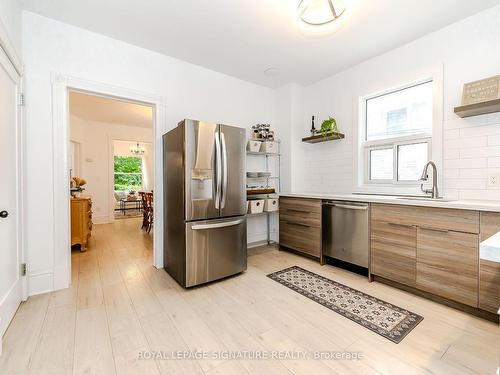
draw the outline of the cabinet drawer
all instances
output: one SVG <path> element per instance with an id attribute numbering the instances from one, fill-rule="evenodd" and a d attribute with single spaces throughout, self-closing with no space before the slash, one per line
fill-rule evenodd
<path id="1" fill-rule="evenodd" d="M 481 259 L 480 262 L 480 273 L 479 296 L 479 308 L 496 314 L 500 306 L 500 263 Z"/>
<path id="2" fill-rule="evenodd" d="M 372 204 L 372 219 L 399 224 L 410 225 L 433 229 L 443 229 L 453 231 L 479 234 L 479 211 L 427 207 L 379 204 Z"/>
<path id="3" fill-rule="evenodd" d="M 321 201 L 317 199 L 308 199 L 296 198 L 280 197 L 280 216 L 286 221 L 297 223 L 303 223 L 312 226 L 321 227 Z"/>
<path id="4" fill-rule="evenodd" d="M 285 221 L 280 219 L 279 239 L 280 245 L 312 255 L 316 257 L 320 257 L 321 241 L 321 228 L 298 223 Z"/>
<path id="5" fill-rule="evenodd" d="M 381 276 L 394 281 L 411 286 L 415 286 L 416 278 L 416 227 L 377 221 L 371 221 L 371 253 L 370 272 L 375 275 Z"/>
<path id="6" fill-rule="evenodd" d="M 484 259 L 480 259 L 479 296 L 479 308 L 493 313 L 497 312 L 500 306 L 500 263 Z M 480 242 L 484 241 L 500 231 L 500 213 L 490 212 L 480 212 L 480 229 L 481 227 Z"/>
<path id="7" fill-rule="evenodd" d="M 417 286 L 421 289 L 437 295 L 475 307 L 478 307 L 479 245 L 479 236 L 475 234 L 433 230 L 417 228 Z"/>

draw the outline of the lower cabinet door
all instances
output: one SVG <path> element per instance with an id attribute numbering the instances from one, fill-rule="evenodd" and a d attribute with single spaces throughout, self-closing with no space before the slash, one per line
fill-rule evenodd
<path id="1" fill-rule="evenodd" d="M 280 220 L 279 239 L 280 245 L 308 254 L 315 257 L 320 257 L 321 251 L 321 228 L 302 223 Z"/>
<path id="2" fill-rule="evenodd" d="M 430 293 L 474 307 L 478 307 L 478 291 L 479 267 L 478 263 L 479 255 L 479 236 L 475 234 L 419 228 L 417 232 L 417 287 Z"/>
<path id="3" fill-rule="evenodd" d="M 371 255 L 370 270 L 371 274 L 383 277 L 387 279 L 411 286 L 415 286 L 416 278 L 416 226 L 396 224 L 372 220 L 371 225 Z"/>

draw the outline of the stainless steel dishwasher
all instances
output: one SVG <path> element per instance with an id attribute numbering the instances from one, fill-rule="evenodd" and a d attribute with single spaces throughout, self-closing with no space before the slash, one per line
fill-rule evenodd
<path id="1" fill-rule="evenodd" d="M 369 204 L 357 202 L 337 201 L 323 201 L 322 212 L 322 247 L 323 255 L 363 267 L 368 268 L 369 248 Z"/>

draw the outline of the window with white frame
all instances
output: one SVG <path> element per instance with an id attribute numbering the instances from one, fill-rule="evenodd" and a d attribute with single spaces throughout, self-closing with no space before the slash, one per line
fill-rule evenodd
<path id="1" fill-rule="evenodd" d="M 360 144 L 364 152 L 364 183 L 369 184 L 401 185 L 415 184 L 420 178 L 424 166 L 431 157 L 431 148 L 433 124 L 433 94 L 432 79 L 417 84 L 409 85 L 399 89 L 382 94 L 368 97 L 364 99 L 364 138 Z"/>

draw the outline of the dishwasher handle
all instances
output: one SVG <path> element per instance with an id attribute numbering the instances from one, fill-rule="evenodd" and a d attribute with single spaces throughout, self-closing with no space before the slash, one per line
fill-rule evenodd
<path id="1" fill-rule="evenodd" d="M 365 211 L 368 209 L 368 205 L 353 205 L 336 203 L 326 202 L 322 204 L 325 205 L 340 208 L 356 210 L 360 210 Z"/>

